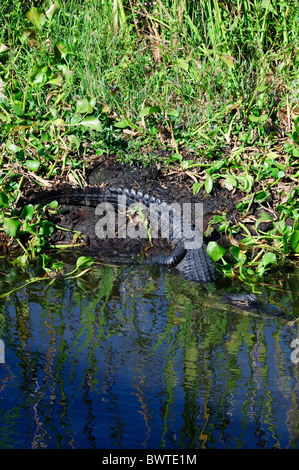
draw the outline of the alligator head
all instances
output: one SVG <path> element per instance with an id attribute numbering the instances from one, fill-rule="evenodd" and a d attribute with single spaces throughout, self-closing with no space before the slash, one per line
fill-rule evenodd
<path id="1" fill-rule="evenodd" d="M 255 294 L 237 293 L 227 293 L 222 296 L 222 301 L 233 307 L 237 308 L 243 311 L 251 311 L 256 312 L 261 314 L 265 313 L 267 315 L 278 317 L 284 317 L 285 313 L 279 308 L 275 306 L 268 304 L 260 302 Z"/>

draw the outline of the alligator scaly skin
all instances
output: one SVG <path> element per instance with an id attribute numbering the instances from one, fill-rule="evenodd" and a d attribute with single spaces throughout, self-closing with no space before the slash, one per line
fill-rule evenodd
<path id="1" fill-rule="evenodd" d="M 186 243 L 194 238 L 194 229 L 184 227 L 184 234 L 182 228 L 184 220 L 180 213 L 165 203 L 155 198 L 143 193 L 132 190 L 117 188 L 113 188 L 105 189 L 97 187 L 75 188 L 69 188 L 32 192 L 27 196 L 27 200 L 32 203 L 39 203 L 44 205 L 56 199 L 60 204 L 73 205 L 82 205 L 95 207 L 102 202 L 109 202 L 117 209 L 120 195 L 126 196 L 126 207 L 135 204 L 142 207 L 148 217 L 151 204 L 155 204 L 160 214 L 164 214 L 169 217 L 172 223 L 172 230 L 169 241 L 175 246 L 173 251 L 169 256 L 159 255 L 152 258 L 152 262 L 166 266 L 174 266 L 183 278 L 192 281 L 203 283 L 212 282 L 216 277 L 214 266 L 206 251 L 206 247 L 203 243 L 199 248 L 186 248 Z"/>

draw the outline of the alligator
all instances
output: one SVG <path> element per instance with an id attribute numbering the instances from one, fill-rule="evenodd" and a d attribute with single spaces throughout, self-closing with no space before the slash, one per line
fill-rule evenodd
<path id="1" fill-rule="evenodd" d="M 284 312 L 277 306 L 260 302 L 256 294 L 238 293 L 230 292 L 225 294 L 221 297 L 221 301 L 234 309 L 238 309 L 244 312 L 262 314 L 272 317 L 276 317 L 287 318 Z"/>
<path id="2" fill-rule="evenodd" d="M 202 283 L 206 283 L 213 282 L 217 276 L 215 268 L 211 259 L 208 255 L 206 246 L 202 241 L 202 234 L 190 223 L 186 223 L 186 220 L 178 210 L 156 198 L 133 190 L 111 187 L 107 189 L 96 187 L 75 188 L 66 186 L 53 190 L 32 191 L 26 195 L 26 200 L 31 203 L 37 203 L 45 205 L 54 200 L 58 201 L 61 204 L 97 207 L 100 203 L 107 202 L 112 205 L 115 209 L 119 210 L 120 196 L 125 196 L 125 209 L 128 210 L 132 205 L 142 209 L 143 213 L 146 217 L 150 217 L 150 229 L 152 225 L 158 227 L 162 220 L 168 220 L 170 229 L 168 235 L 168 240 L 174 250 L 168 255 L 160 254 L 152 257 L 152 263 L 168 267 L 173 267 L 178 271 L 181 276 L 187 280 Z"/>
<path id="3" fill-rule="evenodd" d="M 150 262 L 158 265 L 175 268 L 181 276 L 187 280 L 203 284 L 215 281 L 218 276 L 212 261 L 208 255 L 205 243 L 191 243 L 199 239 L 201 234 L 197 232 L 194 226 L 185 222 L 184 217 L 176 208 L 146 194 L 133 190 L 111 187 L 107 189 L 92 186 L 83 188 L 76 188 L 65 185 L 57 189 L 49 190 L 32 191 L 25 196 L 26 202 L 45 205 L 54 200 L 63 205 L 72 206 L 88 206 L 96 209 L 100 203 L 107 203 L 117 210 L 120 211 L 120 201 L 119 196 L 125 196 L 125 206 L 121 210 L 128 211 L 132 205 L 138 209 L 142 209 L 144 215 L 150 218 L 150 224 L 162 223 L 167 219 L 170 223 L 169 242 L 172 247 L 172 251 L 169 255 L 161 254 L 152 256 Z M 283 317 L 285 312 L 273 305 L 261 303 L 255 294 L 239 293 L 227 293 L 221 297 L 221 302 L 225 305 L 243 312 L 265 313 L 275 317 Z M 92 225 L 96 226 L 96 219 L 92 219 Z M 157 211 L 151 211 L 153 204 Z"/>

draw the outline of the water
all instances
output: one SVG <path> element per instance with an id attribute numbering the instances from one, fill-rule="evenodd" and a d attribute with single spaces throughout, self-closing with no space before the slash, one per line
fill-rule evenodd
<path id="1" fill-rule="evenodd" d="M 71 279 L 60 278 L 47 287 L 48 282 L 34 283 L 15 291 L 0 301 L 0 337 L 3 347 L 4 361 L 0 365 L 0 449 L 36 448 L 55 449 L 196 449 L 225 448 L 242 449 L 297 448 L 299 435 L 299 411 L 298 407 L 299 369 L 295 347 L 290 344 L 298 338 L 298 289 L 299 272 L 288 275 L 279 290 L 268 287 L 261 288 L 260 299 L 276 303 L 290 315 L 290 321 L 272 317 L 252 316 L 224 309 L 219 299 L 219 286 L 200 286 L 150 267 L 127 266 L 119 268 L 97 266 L 83 278 Z M 2 276 L 1 285 L 2 293 L 24 284 L 30 273 L 22 278 L 13 270 Z"/>

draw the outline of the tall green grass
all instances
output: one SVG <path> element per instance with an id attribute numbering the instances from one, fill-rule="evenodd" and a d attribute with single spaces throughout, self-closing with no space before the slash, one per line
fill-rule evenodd
<path id="1" fill-rule="evenodd" d="M 259 203 L 269 197 L 269 189 L 275 187 L 280 194 L 289 193 L 288 202 L 281 205 L 283 217 L 299 218 L 293 200 L 297 196 L 299 124 L 296 111 L 299 102 L 298 55 L 299 11 L 298 2 L 281 0 L 234 0 L 225 3 L 214 0 L 139 0 L 70 0 L 30 2 L 26 0 L 2 0 L 0 11 L 2 28 L 0 32 L 0 136 L 2 143 L 0 154 L 2 198 L 1 207 L 7 210 L 18 197 L 23 182 L 34 179 L 39 185 L 54 177 L 73 179 L 84 185 L 84 168 L 92 154 L 102 155 L 112 153 L 123 162 L 149 164 L 156 158 L 165 165 L 175 164 L 194 180 L 194 193 L 203 187 L 209 195 L 220 181 L 230 190 L 236 189 L 253 198 L 258 190 Z M 284 127 L 289 140 L 284 147 L 268 136 L 264 126 L 270 123 Z M 298 231 L 295 225 L 294 232 L 278 236 L 285 250 L 290 236 L 293 251 L 298 252 L 297 239 Z M 6 217 L 6 231 L 13 236 L 18 235 L 19 223 L 15 224 L 12 217 Z M 162 146 L 166 150 L 167 160 L 153 152 Z M 246 211 L 250 203 L 245 200 L 240 211 Z M 286 123 L 280 123 L 279 114 L 286 117 Z M 286 183 L 285 189 L 280 189 L 280 183 Z M 224 147 L 228 156 L 223 158 Z M 182 156 L 187 151 L 187 160 Z"/>

